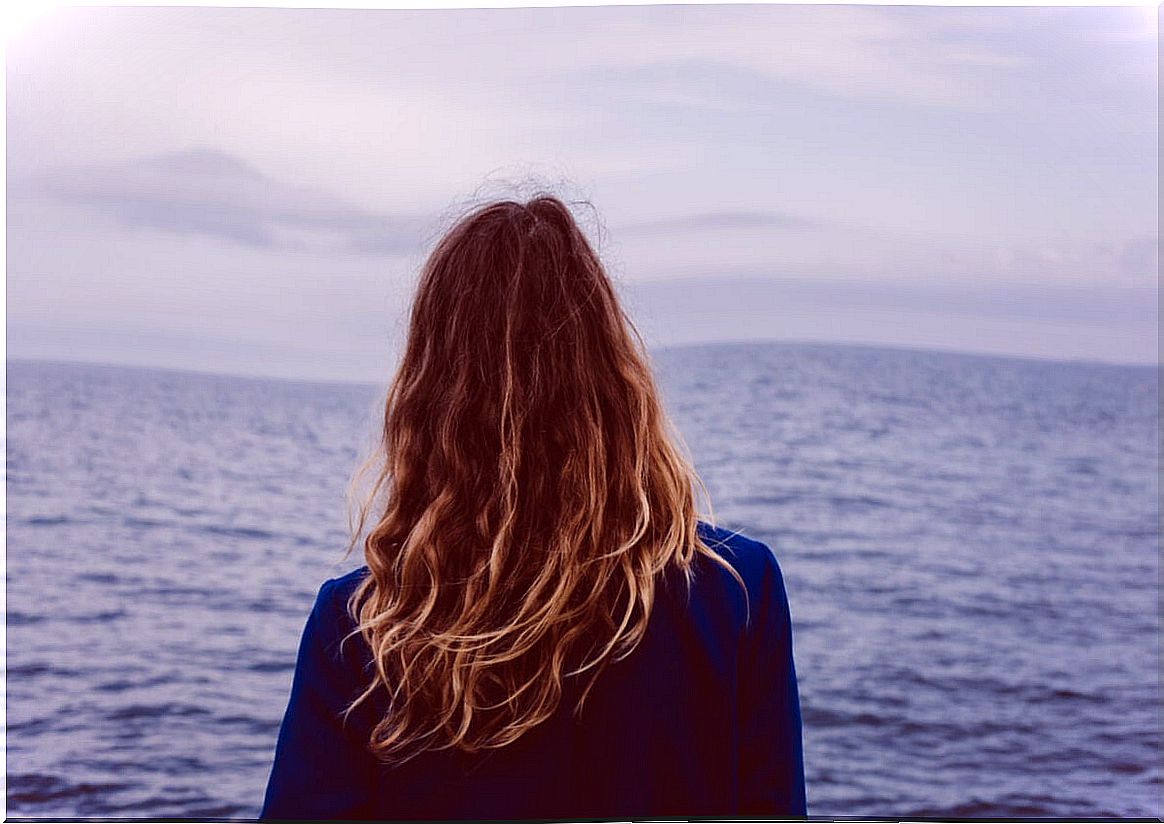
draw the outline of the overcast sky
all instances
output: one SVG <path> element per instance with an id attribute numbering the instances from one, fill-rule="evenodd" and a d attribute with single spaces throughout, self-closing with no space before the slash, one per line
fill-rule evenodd
<path id="1" fill-rule="evenodd" d="M 74 8 L 43 15 L 10 43 L 7 67 L 7 356 L 133 363 L 251 374 L 384 381 L 395 361 L 416 271 L 434 239 L 460 209 L 493 196 L 528 195 L 541 184 L 593 206 L 576 208 L 650 345 L 745 339 L 829 340 L 1125 362 L 1156 362 L 1158 355 L 1157 8 L 829 6 L 739 5 L 401 11 L 197 8 Z"/>

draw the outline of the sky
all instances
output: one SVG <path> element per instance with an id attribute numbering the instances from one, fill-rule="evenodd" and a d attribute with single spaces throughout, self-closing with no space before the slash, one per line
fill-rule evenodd
<path id="1" fill-rule="evenodd" d="M 464 210 L 495 197 L 525 197 L 547 188 L 571 203 L 650 347 L 719 341 L 764 340 L 830 341 L 1128 363 L 1158 363 L 1158 7 L 656 5 L 496 9 L 368 10 L 189 7 L 79 7 L 40 14 L 9 41 L 7 60 L 7 356 L 133 364 L 284 377 L 385 382 L 396 362 L 418 269 L 437 237 Z"/>

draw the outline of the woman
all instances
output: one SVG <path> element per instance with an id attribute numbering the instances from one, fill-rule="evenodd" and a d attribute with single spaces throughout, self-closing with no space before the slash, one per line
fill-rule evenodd
<path id="1" fill-rule="evenodd" d="M 768 547 L 696 517 L 695 489 L 707 491 L 677 448 L 649 369 L 645 345 L 622 309 L 604 269 L 563 202 L 541 195 L 524 204 L 507 200 L 481 207 L 462 219 L 440 240 L 422 270 L 401 365 L 387 394 L 375 485 L 360 509 L 352 544 L 375 515 L 363 543 L 366 566 L 322 585 L 305 628 L 262 812 L 262 818 L 371 819 L 547 819 L 806 815 L 801 726 L 788 605 L 779 565 Z"/>

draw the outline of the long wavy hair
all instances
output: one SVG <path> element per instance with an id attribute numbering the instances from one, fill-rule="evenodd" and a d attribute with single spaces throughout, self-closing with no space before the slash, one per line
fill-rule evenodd
<path id="1" fill-rule="evenodd" d="M 346 606 L 374 659 L 374 674 L 348 712 L 382 689 L 388 697 L 387 710 L 372 730 L 367 746 L 381 761 L 402 763 L 423 751 L 457 748 L 465 753 L 504 747 L 552 715 L 563 696 L 563 678 L 594 671 L 574 710 L 579 717 L 588 692 L 609 662 L 629 656 L 646 632 L 660 574 L 671 565 L 681 570 L 690 594 L 697 554 L 724 566 L 743 588 L 739 573 L 696 534 L 699 518 L 714 524 L 707 490 L 677 445 L 683 441 L 662 408 L 642 338 L 622 308 L 604 268 L 564 202 L 545 193 L 523 203 L 507 200 L 476 207 L 441 237 L 420 271 L 403 358 L 386 394 L 381 442 L 355 477 L 379 468 L 353 522 L 349 553 L 371 518 L 375 518 L 362 544 L 368 570 Z M 696 513 L 695 489 L 702 490 L 708 514 Z"/>

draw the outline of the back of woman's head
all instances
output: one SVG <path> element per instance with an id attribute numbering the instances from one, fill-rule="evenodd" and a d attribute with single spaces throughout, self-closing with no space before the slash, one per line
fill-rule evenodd
<path id="1" fill-rule="evenodd" d="M 706 555 L 731 570 L 696 534 L 698 476 L 670 439 L 674 432 L 662 408 L 642 340 L 624 313 L 602 265 L 566 205 L 553 196 L 538 196 L 524 204 L 508 200 L 480 207 L 460 220 L 440 239 L 421 271 L 402 361 L 387 393 L 376 483 L 361 509 L 353 537 L 360 535 L 374 506 L 374 521 L 364 540 L 366 575 L 348 605 L 375 658 L 376 674 L 357 704 L 383 689 L 389 708 L 370 735 L 371 749 L 385 761 L 403 761 L 426 749 L 476 750 L 504 746 L 552 714 L 562 698 L 564 676 L 594 672 L 575 709 L 580 712 L 591 685 L 611 660 L 629 654 L 643 637 L 661 571 L 671 566 L 681 570 L 690 586 L 696 554 Z"/>

